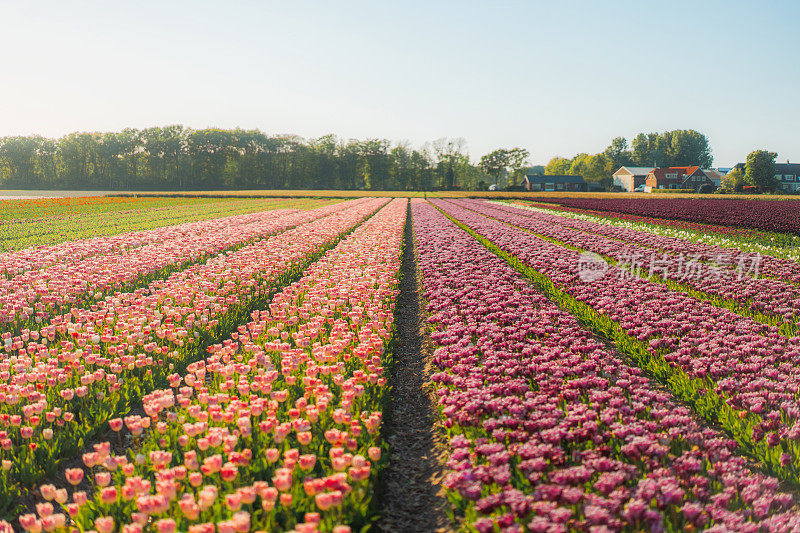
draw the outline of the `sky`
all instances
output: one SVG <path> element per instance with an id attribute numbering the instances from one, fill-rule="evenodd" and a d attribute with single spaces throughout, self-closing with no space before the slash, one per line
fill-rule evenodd
<path id="1" fill-rule="evenodd" d="M 74 131 L 110 131 L 180 123 L 191 127 L 256 128 L 270 134 L 291 133 L 310 138 L 332 133 L 344 138 L 385 138 L 417 145 L 442 137 L 464 137 L 473 160 L 496 148 L 520 146 L 530 150 L 532 163 L 545 164 L 551 157 L 601 152 L 614 137 L 677 129 L 696 129 L 709 137 L 716 166 L 731 166 L 756 148 L 778 152 L 778 161 L 800 161 L 800 1 L 549 1 L 505 2 L 435 1 L 368 2 L 174 1 L 101 2 L 0 0 L 0 136 L 38 134 L 55 137 Z"/>

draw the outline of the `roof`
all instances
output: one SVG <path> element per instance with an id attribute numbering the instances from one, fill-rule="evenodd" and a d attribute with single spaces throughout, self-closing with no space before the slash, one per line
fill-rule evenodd
<path id="1" fill-rule="evenodd" d="M 671 167 L 667 167 L 671 170 L 677 170 L 682 171 L 685 175 L 690 175 L 694 173 L 701 168 L 698 166 L 673 166 Z"/>
<path id="2" fill-rule="evenodd" d="M 716 170 L 712 169 L 703 169 L 703 171 L 709 179 L 716 180 L 721 179 L 721 178 L 724 174 Z"/>
<path id="3" fill-rule="evenodd" d="M 658 180 L 663 180 L 667 179 L 666 176 L 667 173 L 674 174 L 674 169 L 665 168 L 661 167 L 659 168 L 655 168 L 649 173 L 652 175 Z M 668 178 L 671 179 L 677 179 L 675 178 Z M 681 175 L 680 171 L 678 174 Z"/>
<path id="4" fill-rule="evenodd" d="M 775 163 L 774 166 L 776 174 L 787 174 L 800 175 L 800 163 Z M 742 170 L 743 172 L 745 169 L 745 163 L 738 163 L 733 168 Z"/>
<path id="5" fill-rule="evenodd" d="M 776 174 L 787 174 L 800 175 L 800 164 L 794 163 L 775 163 Z"/>
<path id="6" fill-rule="evenodd" d="M 624 170 L 631 174 L 635 176 L 639 175 L 643 175 L 645 176 L 651 172 L 656 167 L 641 167 L 623 166 L 613 173 L 616 174 L 621 171 Z"/>
<path id="7" fill-rule="evenodd" d="M 585 183 L 583 177 L 579 175 L 551 175 L 529 174 L 525 178 L 531 183 L 578 183 L 580 184 Z"/>
<path id="8" fill-rule="evenodd" d="M 701 168 L 698 166 L 690 166 L 686 167 L 662 167 L 656 168 L 650 173 L 655 177 L 657 181 L 664 180 L 669 180 L 684 181 L 686 177 L 691 175 L 698 171 Z M 677 174 L 677 176 L 667 178 L 666 174 Z M 709 177 L 706 171 L 700 171 L 702 175 Z"/>

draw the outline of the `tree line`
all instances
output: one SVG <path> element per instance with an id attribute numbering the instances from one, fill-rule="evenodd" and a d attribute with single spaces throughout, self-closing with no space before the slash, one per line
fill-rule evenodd
<path id="1" fill-rule="evenodd" d="M 9 136 L 0 138 L 0 187 L 30 189 L 186 190 L 245 189 L 444 190 L 485 190 L 493 183 L 502 188 L 519 186 L 525 173 L 580 174 L 588 181 L 609 187 L 613 171 L 624 165 L 646 166 L 699 165 L 707 168 L 712 163 L 707 137 L 693 130 L 683 130 L 637 135 L 629 150 L 627 140 L 619 136 L 600 154 L 581 153 L 572 158 L 555 157 L 545 166 L 529 166 L 530 153 L 522 148 L 498 149 L 484 156 L 475 164 L 470 161 L 464 138 L 442 138 L 415 148 L 406 143 L 394 143 L 386 139 L 346 140 L 331 134 L 310 140 L 294 135 L 268 135 L 258 130 L 226 129 L 193 129 L 178 125 L 141 129 L 127 129 L 117 132 L 74 132 L 57 139 L 36 136 Z"/>
<path id="2" fill-rule="evenodd" d="M 167 190 L 270 189 L 414 190 L 479 188 L 486 175 L 479 167 L 470 163 L 464 139 L 442 138 L 415 149 L 404 143 L 392 143 L 387 139 L 343 140 L 333 135 L 307 140 L 295 135 L 268 135 L 258 130 L 194 129 L 175 125 L 142 129 L 126 129 L 120 132 L 75 132 L 56 139 L 39 136 L 0 137 L 0 186 L 5 188 L 50 189 Z"/>

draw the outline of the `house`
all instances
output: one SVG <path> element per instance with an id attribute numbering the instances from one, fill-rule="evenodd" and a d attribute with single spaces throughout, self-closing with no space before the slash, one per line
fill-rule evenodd
<path id="1" fill-rule="evenodd" d="M 796 163 L 791 163 L 787 161 L 786 163 L 774 163 L 775 175 L 775 179 L 777 180 L 779 189 L 785 192 L 791 192 L 793 193 L 800 192 L 800 164 Z M 745 164 L 739 163 L 733 168 L 740 169 L 744 174 L 745 170 Z"/>
<path id="2" fill-rule="evenodd" d="M 613 180 L 613 186 L 618 187 L 628 192 L 632 192 L 636 188 L 642 185 L 644 185 L 648 174 L 654 170 L 654 167 L 629 167 L 623 166 L 612 174 Z"/>
<path id="3" fill-rule="evenodd" d="M 725 172 L 722 172 L 721 169 L 703 169 L 703 171 L 714 184 L 717 189 L 721 184 L 722 177 L 725 175 Z"/>
<path id="4" fill-rule="evenodd" d="M 647 176 L 645 183 L 645 192 L 651 192 L 655 189 L 690 189 L 700 192 L 711 192 L 716 189 L 714 183 L 702 169 L 698 166 L 691 166 L 689 167 L 663 167 L 653 169 Z"/>
<path id="5" fill-rule="evenodd" d="M 579 175 L 551 175 L 529 174 L 525 176 L 522 184 L 527 191 L 583 191 L 586 187 L 583 177 Z"/>

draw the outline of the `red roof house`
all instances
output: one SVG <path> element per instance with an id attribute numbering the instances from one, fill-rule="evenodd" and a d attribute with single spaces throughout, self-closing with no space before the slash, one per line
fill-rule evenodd
<path id="1" fill-rule="evenodd" d="M 687 166 L 677 167 L 662 167 L 653 169 L 647 176 L 645 183 L 645 191 L 650 192 L 655 189 L 691 189 L 700 192 L 712 192 L 716 187 L 713 182 L 703 170 L 698 166 Z"/>

